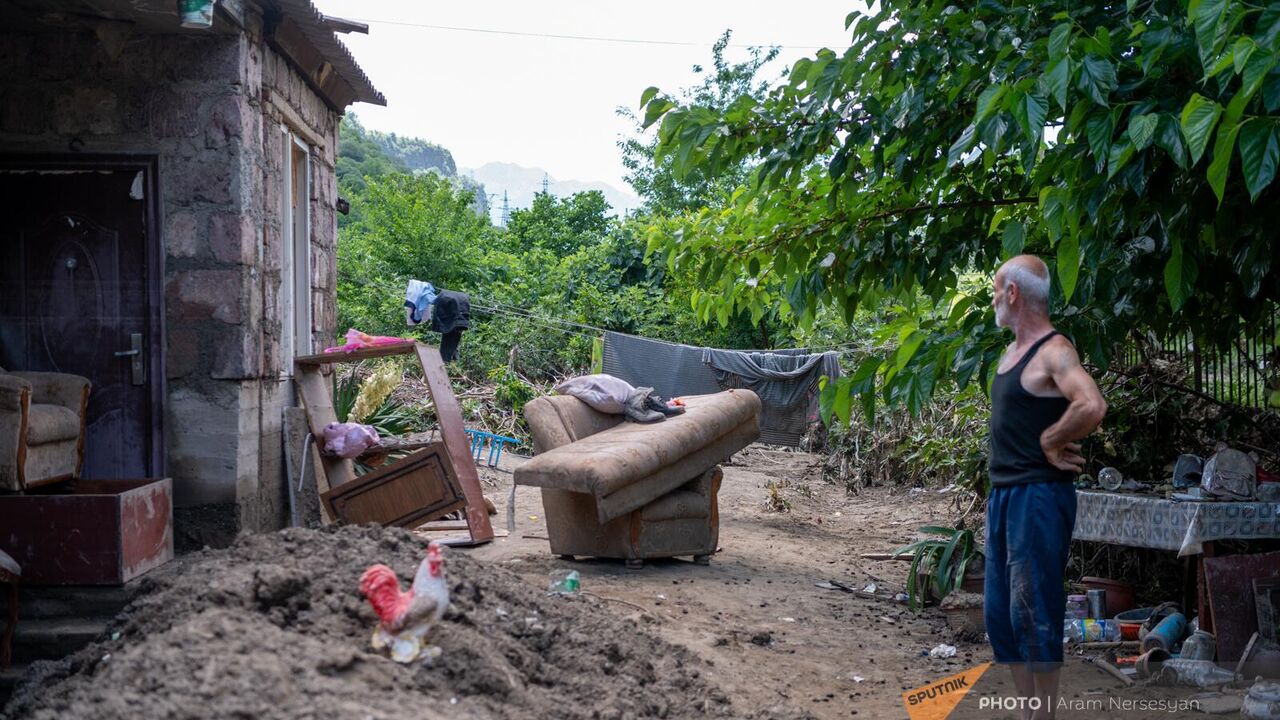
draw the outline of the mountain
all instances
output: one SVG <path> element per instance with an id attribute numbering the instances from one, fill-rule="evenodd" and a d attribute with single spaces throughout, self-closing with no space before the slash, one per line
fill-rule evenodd
<path id="1" fill-rule="evenodd" d="M 412 171 L 434 170 L 447 177 L 457 176 L 456 166 L 452 155 L 447 149 L 419 138 L 399 136 L 395 133 L 388 134 L 377 131 L 368 131 L 366 135 L 384 151 L 389 157 L 402 163 Z"/>
<path id="2" fill-rule="evenodd" d="M 350 113 L 341 120 L 339 147 L 336 169 L 340 189 L 363 193 L 366 186 L 365 177 L 378 177 L 395 172 L 409 172 L 414 173 L 433 172 L 450 179 L 458 186 L 472 192 L 475 198 L 473 206 L 480 216 L 489 214 L 485 187 L 472 178 L 459 176 L 452 154 L 446 148 L 415 137 L 400 136 L 394 133 L 385 133 L 364 128 L 355 113 Z"/>
<path id="3" fill-rule="evenodd" d="M 558 197 L 566 197 L 575 193 L 593 190 L 601 191 L 614 212 L 620 216 L 640 206 L 641 200 L 629 191 L 622 190 L 603 182 L 587 182 L 572 180 L 557 180 L 542 168 L 530 168 L 510 163 L 492 162 L 475 169 L 459 168 L 458 172 L 460 176 L 473 178 L 484 187 L 488 195 L 491 217 L 494 223 L 501 223 L 503 196 L 505 190 L 511 209 L 531 207 L 535 194 L 543 190 L 544 178 L 547 183 L 547 191 Z"/>

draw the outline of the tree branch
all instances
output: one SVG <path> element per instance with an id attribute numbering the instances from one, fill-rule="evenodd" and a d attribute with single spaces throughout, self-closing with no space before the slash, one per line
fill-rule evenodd
<path id="1" fill-rule="evenodd" d="M 910 207 L 890 210 L 868 216 L 860 220 L 860 226 L 873 221 L 923 211 L 932 211 L 965 208 L 983 207 L 987 208 L 1010 205 L 1039 203 L 1039 197 L 1027 197 L 1005 198 L 983 200 L 961 201 L 933 204 L 922 204 Z"/>

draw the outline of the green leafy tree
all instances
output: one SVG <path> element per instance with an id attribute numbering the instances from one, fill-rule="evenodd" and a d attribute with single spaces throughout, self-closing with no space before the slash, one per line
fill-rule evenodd
<path id="1" fill-rule="evenodd" d="M 345 195 L 361 194 L 367 187 L 366 178 L 380 178 L 393 173 L 404 173 L 410 170 L 404 163 L 388 156 L 378 143 L 371 139 L 355 114 L 351 113 L 342 118 L 339 128 L 339 151 L 335 169 L 340 191 Z"/>
<path id="2" fill-rule="evenodd" d="M 711 169 L 706 167 L 689 167 L 679 174 L 673 172 L 674 158 L 668 156 L 656 157 L 657 137 L 636 135 L 618 142 L 626 172 L 625 179 L 642 199 L 644 212 L 662 215 L 673 215 L 716 204 L 744 180 L 749 164 L 745 159 Z M 682 103 L 724 111 L 742 96 L 747 95 L 763 98 L 769 87 L 758 77 L 763 67 L 777 58 L 779 49 L 750 48 L 745 62 L 733 63 L 724 57 L 731 37 L 731 31 L 726 30 L 713 46 L 711 68 L 695 65 L 693 71 L 703 77 L 702 82 L 679 92 Z M 618 115 L 634 122 L 640 131 L 644 125 L 631 108 L 618 108 Z"/>
<path id="3" fill-rule="evenodd" d="M 450 180 L 429 172 L 420 175 L 392 174 L 379 179 L 369 178 L 366 190 L 352 199 L 354 221 L 341 229 L 338 246 L 338 300 L 340 328 L 353 327 L 375 334 L 404 335 L 403 304 L 405 284 L 410 278 L 430 281 L 439 287 L 464 290 L 477 286 L 484 278 L 484 248 L 495 240 L 496 229 L 472 210 L 472 195 L 457 188 Z"/>
<path id="4" fill-rule="evenodd" d="M 588 191 L 574 194 L 567 198 L 559 198 L 549 193 L 536 193 L 531 208 L 512 211 L 507 227 L 510 238 L 522 249 L 538 247 L 548 250 L 557 256 L 569 255 L 581 248 L 599 243 L 610 229 L 609 206 L 600 191 Z"/>
<path id="5" fill-rule="evenodd" d="M 890 353 L 870 358 L 825 395 L 828 407 L 847 420 L 852 393 L 870 410 L 878 398 L 919 408 L 944 378 L 987 381 L 1005 341 L 991 323 L 989 277 L 1000 261 L 1021 251 L 1041 254 L 1051 263 L 1057 317 L 1085 354 L 1102 366 L 1129 331 L 1191 332 L 1204 344 L 1224 345 L 1258 323 L 1280 295 L 1272 243 L 1280 212 L 1274 180 L 1280 157 L 1280 5 L 1224 0 L 1130 0 L 1126 2 L 914 2 L 882 0 L 875 15 L 850 14 L 851 47 L 841 54 L 827 49 L 794 64 L 787 79 L 761 98 L 745 93 L 725 107 L 679 101 L 651 87 L 641 99 L 646 124 L 661 121 L 656 157 L 680 178 L 755 163 L 727 207 L 702 209 L 677 232 L 653 234 L 649 247 L 664 254 L 672 270 L 692 273 L 699 281 L 692 300 L 703 320 L 771 309 L 804 325 L 827 306 L 851 321 L 862 304 L 899 305 L 902 314 Z"/>

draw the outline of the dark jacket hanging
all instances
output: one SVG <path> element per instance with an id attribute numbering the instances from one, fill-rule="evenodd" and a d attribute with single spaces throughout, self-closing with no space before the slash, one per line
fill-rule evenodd
<path id="1" fill-rule="evenodd" d="M 463 331 L 470 327 L 470 309 L 469 296 L 464 293 L 442 289 L 435 300 L 430 329 L 442 334 L 440 349 L 442 359 L 447 362 L 452 361 L 456 356 Z"/>

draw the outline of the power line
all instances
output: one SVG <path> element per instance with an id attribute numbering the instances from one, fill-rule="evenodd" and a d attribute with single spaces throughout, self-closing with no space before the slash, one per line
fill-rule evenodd
<path id="1" fill-rule="evenodd" d="M 505 317 L 512 320 L 517 320 L 525 326 L 545 331 L 576 335 L 588 338 L 596 338 L 597 334 L 589 333 L 555 324 L 545 323 L 528 316 L 513 313 L 509 313 L 492 308 L 488 308 L 473 303 L 472 308 L 495 317 Z"/>
<path id="2" fill-rule="evenodd" d="M 523 321 L 545 330 L 550 330 L 590 337 L 597 337 L 605 333 L 614 333 L 627 335 L 657 342 L 670 342 L 575 322 L 549 315 L 538 315 L 527 309 L 502 303 L 495 300 L 485 300 L 494 307 L 472 302 L 472 307 L 492 315 L 506 317 Z M 822 352 L 854 348 L 864 348 L 867 344 L 865 340 L 856 340 L 822 345 L 809 345 L 802 349 L 814 352 Z M 762 349 L 758 350 L 743 350 L 739 352 L 751 352 L 770 353 L 774 350 Z"/>
<path id="3" fill-rule="evenodd" d="M 591 36 L 550 33 L 540 33 L 497 29 L 439 25 L 365 18 L 348 18 L 356 22 L 450 31 L 538 38 L 650 45 L 658 45 L 692 47 L 710 47 L 713 43 Z M 741 48 L 755 48 L 776 47 L 784 49 L 794 49 L 815 50 L 830 46 L 824 45 L 788 45 L 731 43 L 726 47 Z"/>

